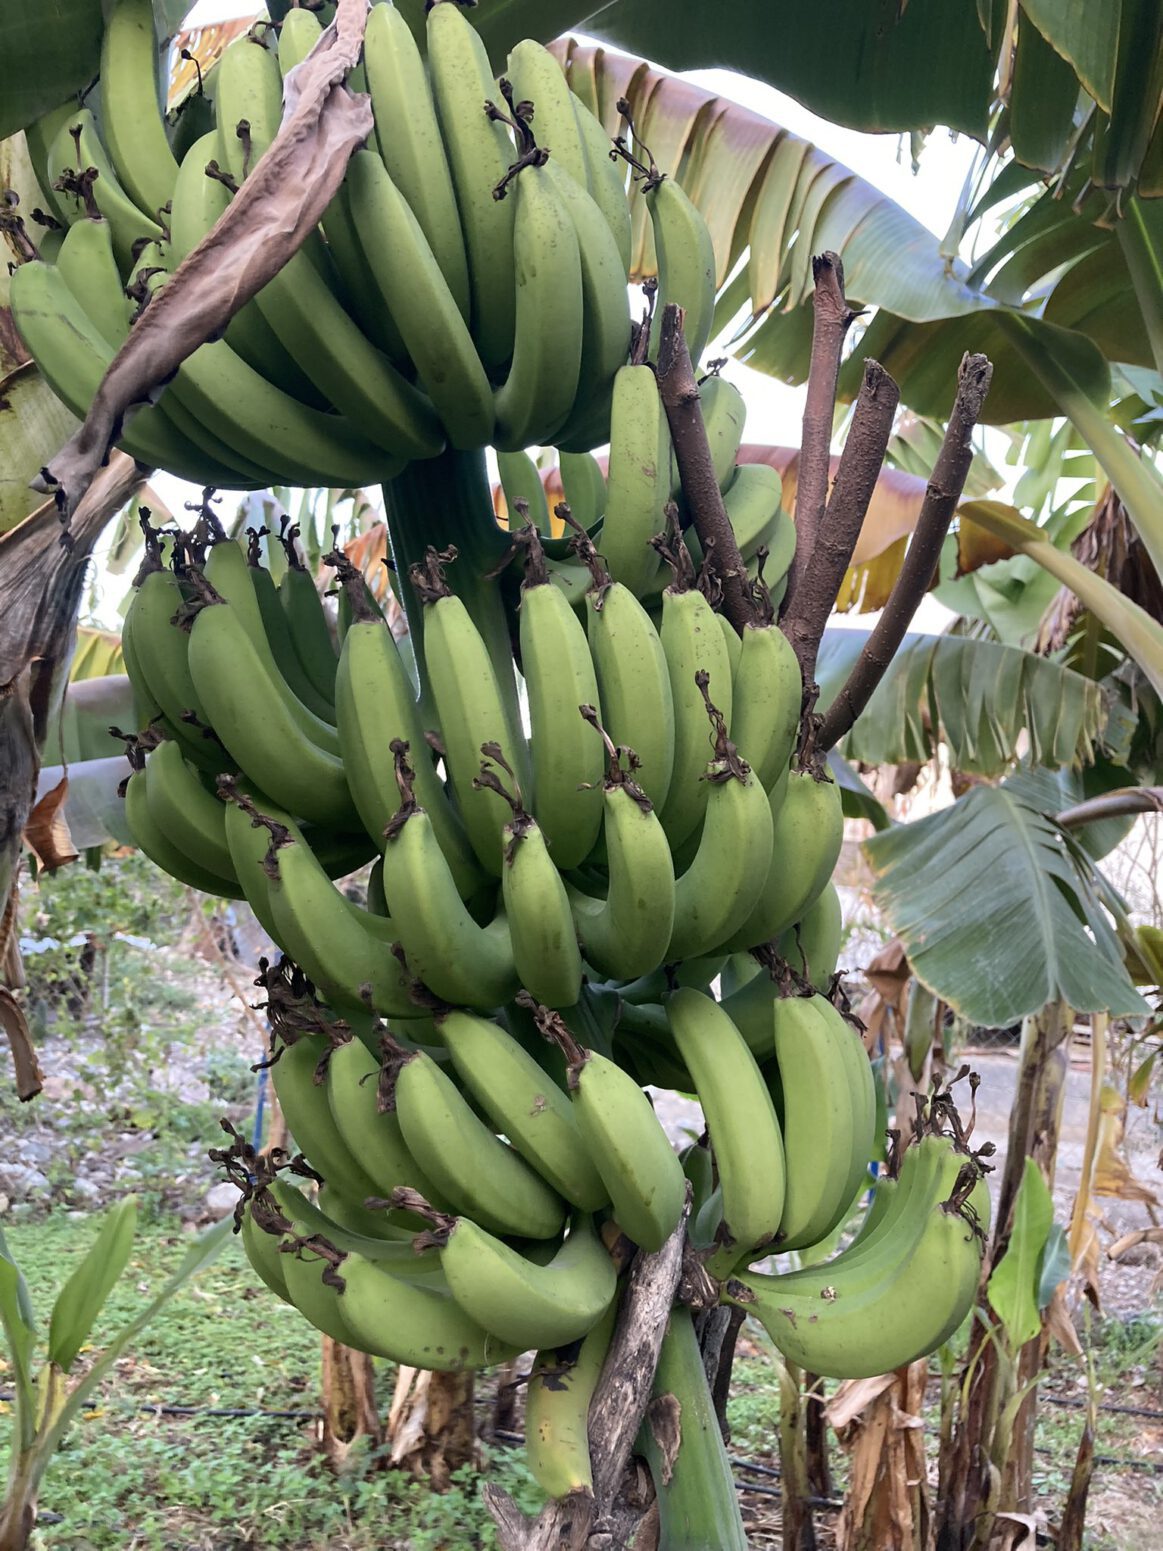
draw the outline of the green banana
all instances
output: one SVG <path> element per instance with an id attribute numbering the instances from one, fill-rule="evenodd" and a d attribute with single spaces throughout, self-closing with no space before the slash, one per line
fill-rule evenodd
<path id="1" fill-rule="evenodd" d="M 470 319 L 470 287 L 464 240 L 448 157 L 441 135 L 425 62 L 409 26 L 393 4 L 376 4 L 370 9 L 364 43 L 364 60 L 380 155 L 385 169 L 415 215 L 443 277 L 464 320 Z M 470 89 L 469 103 L 476 105 Z"/>
<path id="2" fill-rule="evenodd" d="M 872 1152 L 874 1113 L 868 1114 L 866 1100 L 871 1093 L 871 1072 L 865 1091 L 845 1046 L 858 1037 L 829 1005 L 830 1017 L 820 1006 L 821 999 L 791 995 L 777 998 L 772 1005 L 771 1029 L 783 1100 L 783 1133 L 786 1168 L 785 1210 L 779 1226 L 778 1247 L 782 1250 L 812 1245 L 827 1235 L 851 1205 L 855 1189 L 854 1175 L 857 1158 L 862 1169 Z"/>
<path id="3" fill-rule="evenodd" d="M 545 836 L 537 821 L 518 807 L 503 833 L 502 894 L 516 970 L 523 987 L 539 1002 L 552 1007 L 572 1006 L 581 994 L 582 962 L 566 887 L 548 849 Z"/>
<path id="4" fill-rule="evenodd" d="M 670 1551 L 747 1551 L 747 1541 L 734 1482 L 690 1309 L 678 1305 L 672 1309 L 662 1343 L 652 1390 L 652 1399 L 639 1432 L 636 1451 L 646 1459 L 654 1482 L 659 1510 L 660 1544 Z"/>
<path id="5" fill-rule="evenodd" d="M 563 1245 L 546 1265 L 530 1260 L 467 1217 L 449 1218 L 437 1213 L 435 1228 L 423 1237 L 422 1242 L 434 1239 L 440 1246 L 441 1265 L 451 1293 L 464 1312 L 498 1338 L 519 1347 L 561 1346 L 584 1337 L 596 1324 L 616 1296 L 616 1274 L 611 1257 L 587 1214 L 575 1214 Z"/>
<path id="6" fill-rule="evenodd" d="M 872 1253 L 866 1253 L 847 1275 L 843 1256 L 794 1275 L 796 1280 L 753 1273 L 727 1284 L 725 1299 L 755 1314 L 786 1357 L 813 1372 L 829 1377 L 860 1378 L 892 1371 L 935 1349 L 968 1314 L 977 1291 L 981 1262 L 980 1223 L 988 1218 L 988 1192 L 979 1176 L 963 1205 L 956 1204 L 965 1187 L 957 1187 L 947 1200 L 940 1199 L 949 1174 L 941 1172 L 938 1192 L 922 1191 Z"/>
<path id="7" fill-rule="evenodd" d="M 318 589 L 312 576 L 296 555 L 292 558 L 294 547 L 292 540 L 287 567 L 278 586 L 279 601 L 286 616 L 293 646 L 304 672 L 317 694 L 333 705 L 338 662 L 338 653 Z"/>
<path id="8" fill-rule="evenodd" d="M 537 1022 L 546 1036 L 558 1044 L 567 1058 L 569 1087 L 580 1134 L 605 1184 L 619 1228 L 648 1253 L 659 1250 L 679 1223 L 685 1207 L 686 1181 L 682 1167 L 645 1093 L 628 1073 L 602 1055 L 579 1045 L 557 1015 L 540 1009 Z"/>
<path id="9" fill-rule="evenodd" d="M 664 961 L 673 930 L 676 888 L 669 842 L 651 803 L 631 772 L 623 772 L 616 754 L 611 757 L 602 792 L 604 815 L 603 833 L 608 881 L 605 898 L 595 898 L 572 884 L 568 890 L 576 927 L 587 962 L 610 977 L 624 982 L 648 973 Z"/>
<path id="10" fill-rule="evenodd" d="M 346 183 L 358 237 L 383 312 L 394 319 L 421 387 L 429 397 L 453 448 L 470 449 L 490 443 L 495 426 L 492 389 L 457 301 L 442 273 L 423 230 L 406 199 L 374 152 L 357 152 L 348 167 Z"/>
<path id="11" fill-rule="evenodd" d="M 724 945 L 731 951 L 743 950 L 772 940 L 805 914 L 829 880 L 838 859 L 843 836 L 843 819 L 839 789 L 831 778 L 793 769 L 787 779 L 785 796 L 778 785 L 772 789 L 773 806 L 778 796 L 778 811 L 773 813 L 774 827 L 772 863 L 761 897 L 746 924 Z"/>
<path id="12" fill-rule="evenodd" d="M 835 884 L 829 882 L 799 922 L 788 928 L 779 938 L 777 951 L 792 967 L 794 971 L 818 987 L 827 988 L 836 969 L 841 943 L 843 922 L 841 902 Z"/>
<path id="13" fill-rule="evenodd" d="M 714 730 L 708 715 L 708 703 L 713 703 L 728 728 L 732 721 L 733 691 L 728 650 L 713 609 L 701 592 L 676 582 L 663 593 L 663 619 L 659 635 L 667 661 L 675 723 L 675 752 L 673 770 L 667 797 L 660 809 L 660 818 L 673 848 L 679 847 L 692 834 L 707 809 L 708 782 L 702 778 L 716 752 Z M 708 676 L 701 689 L 699 680 L 702 675 Z"/>
<path id="14" fill-rule="evenodd" d="M 603 754 L 601 740 L 579 714 L 579 707 L 598 705 L 599 689 L 585 629 L 563 594 L 552 582 L 535 539 L 528 549 L 519 616 L 521 662 L 528 702 L 533 777 L 532 810 L 558 869 L 565 870 L 578 866 L 594 847 L 601 826 Z"/>
<path id="15" fill-rule="evenodd" d="M 494 744 L 521 781 L 525 759 L 525 742 L 511 722 L 488 648 L 461 599 L 448 593 L 424 604 L 424 649 L 430 685 L 446 753 L 445 764 L 468 838 L 483 868 L 494 876 L 501 876 L 501 834 L 510 812 L 507 802 L 493 790 L 477 787 L 483 745 Z"/>
<path id="16" fill-rule="evenodd" d="M 299 699 L 285 678 L 271 646 L 255 583 L 256 569 L 248 564 L 241 545 L 224 537 L 211 542 L 203 569 L 203 575 L 214 591 L 234 611 L 262 665 L 263 669 L 295 724 L 310 741 L 326 752 L 339 755 L 340 745 L 334 722 L 321 716 Z M 300 622 L 296 618 L 292 623 L 297 630 Z"/>
<path id="17" fill-rule="evenodd" d="M 746 1042 L 718 1003 L 692 988 L 676 991 L 665 1003 L 667 1020 L 679 1054 L 695 1081 L 712 1143 L 722 1197 L 723 1225 L 707 1265 L 712 1275 L 725 1274 L 747 1253 L 772 1243 L 784 1213 L 785 1167 L 782 1135 L 767 1085 Z"/>
<path id="18" fill-rule="evenodd" d="M 612 577 L 638 595 L 658 568 L 658 558 L 650 541 L 665 531 L 671 482 L 669 430 L 654 371 L 647 365 L 623 365 L 614 377 L 611 413 L 611 436 L 604 517 L 599 541 L 602 557 Z"/>
<path id="19" fill-rule="evenodd" d="M 512 280 L 514 257 L 514 201 L 494 199 L 493 192 L 514 160 L 513 144 L 502 124 L 485 116 L 485 104 L 501 108 L 487 53 L 479 35 L 457 4 L 434 4 L 427 14 L 427 58 L 433 98 L 455 192 L 467 261 L 471 300 L 470 323 L 481 359 L 489 371 L 502 369 L 513 353 L 516 328 L 515 291 Z"/>
<path id="20" fill-rule="evenodd" d="M 618 747 L 633 747 L 639 762 L 634 777 L 654 807 L 664 804 L 671 785 L 675 756 L 675 715 L 667 659 L 651 619 L 628 587 L 607 579 L 587 593 L 588 638 L 597 678 L 603 721 L 610 738 Z"/>
<path id="21" fill-rule="evenodd" d="M 769 792 L 789 764 L 798 733 L 802 701 L 802 676 L 790 642 L 777 625 L 748 623 L 743 628 L 739 659 L 733 678 L 731 736 L 743 759 L 750 764 L 763 788 Z"/>
<path id="22" fill-rule="evenodd" d="M 330 1188 L 358 1203 L 375 1194 L 375 1185 L 354 1156 L 332 1117 L 324 1084 L 325 1059 L 331 1048 L 328 1038 L 320 1034 L 308 1034 L 296 1039 L 292 1044 L 281 1043 L 270 1069 L 271 1081 L 291 1135 L 311 1166 L 326 1179 Z"/>
<path id="23" fill-rule="evenodd" d="M 720 720 L 714 760 L 706 767 L 705 784 L 709 789 L 705 818 L 696 853 L 687 868 L 675 882 L 674 925 L 666 956 L 667 963 L 705 953 L 719 946 L 748 918 L 764 886 L 772 861 L 772 826 L 769 799 L 749 766 L 737 756 Z"/>
<path id="24" fill-rule="evenodd" d="M 333 1050 L 327 1066 L 326 1089 L 332 1116 L 341 1134 L 358 1138 L 360 1165 L 374 1183 L 378 1196 L 387 1197 L 400 1185 L 415 1189 L 438 1209 L 445 1209 L 448 1203 L 408 1151 L 396 1112 L 379 1107 L 379 1062 L 359 1039 L 352 1039 Z M 332 1235 L 339 1248 L 347 1247 Z"/>
<path id="25" fill-rule="evenodd" d="M 607 500 L 607 490 L 605 477 L 596 458 L 589 452 L 578 453 L 562 452 L 559 456 L 559 469 L 565 499 L 576 522 L 588 532 L 603 518 Z"/>
<path id="26" fill-rule="evenodd" d="M 225 805 L 203 785 L 194 769 L 186 760 L 179 743 L 166 740 L 150 752 L 145 767 L 145 787 L 149 814 L 156 827 L 181 851 L 195 858 L 205 870 L 219 877 L 228 885 L 241 891 L 225 837 Z"/>
<path id="27" fill-rule="evenodd" d="M 522 524 L 517 502 L 524 502 L 528 511 L 528 517 L 541 535 L 548 536 L 552 530 L 545 489 L 537 464 L 526 451 L 497 452 L 497 466 L 508 515 L 509 531 L 516 531 Z"/>
<path id="28" fill-rule="evenodd" d="M 247 1204 L 241 1217 L 240 1238 L 247 1259 L 262 1282 L 284 1302 L 291 1304 L 292 1300 L 289 1293 L 284 1272 L 285 1258 L 280 1254 L 276 1237 L 262 1229 L 254 1222 L 251 1204 Z"/>
<path id="29" fill-rule="evenodd" d="M 210 725 L 243 770 L 278 803 L 311 822 L 340 829 L 352 829 L 358 821 L 340 759 L 312 742 L 293 718 L 236 613 L 229 604 L 209 601 L 198 611 L 189 635 L 189 668 Z"/>
<path id="30" fill-rule="evenodd" d="M 588 188 L 615 240 L 620 259 L 623 277 L 628 276 L 631 266 L 631 226 L 630 207 L 626 192 L 625 168 L 620 158 L 616 164 L 611 160 L 612 141 L 599 121 L 575 95 L 574 109 L 586 164 Z"/>
<path id="31" fill-rule="evenodd" d="M 716 290 L 716 261 L 710 234 L 705 219 L 686 193 L 672 177 L 664 177 L 646 189 L 645 198 L 651 222 L 657 259 L 659 283 L 656 310 L 659 317 L 667 303 L 677 303 L 685 312 L 684 333 L 692 362 L 697 366 L 711 332 Z"/>
<path id="32" fill-rule="evenodd" d="M 320 1236 L 342 1253 L 358 1253 L 389 1268 L 393 1275 L 412 1281 L 424 1281 L 444 1285 L 439 1256 L 433 1251 L 418 1250 L 414 1242 L 416 1230 L 411 1219 L 408 1226 L 392 1226 L 390 1237 L 370 1236 L 347 1227 L 284 1178 L 275 1178 L 265 1187 L 279 1212 L 291 1221 L 293 1234 L 300 1237 Z M 406 1213 L 379 1213 L 379 1217 L 410 1218 Z M 319 1199 L 331 1194 L 324 1186 Z M 327 1079 L 330 1084 L 330 1062 Z"/>
<path id="33" fill-rule="evenodd" d="M 202 866 L 195 858 L 188 856 L 156 822 L 149 810 L 145 772 L 138 770 L 129 777 L 124 794 L 126 823 L 137 847 L 158 866 L 181 882 L 200 891 L 225 898 L 242 898 L 241 887 Z"/>
<path id="34" fill-rule="evenodd" d="M 525 1458 L 532 1475 L 549 1497 L 560 1498 L 571 1492 L 593 1492 L 593 1479 L 587 1427 L 589 1407 L 616 1326 L 618 1305 L 614 1299 L 580 1344 L 572 1342 L 568 1348 L 538 1351 L 526 1389 L 525 1418 Z"/>
<path id="35" fill-rule="evenodd" d="M 152 0 L 114 0 L 107 11 L 101 49 L 100 74 L 102 131 L 120 180 L 140 209 L 153 219 L 169 199 L 178 168 L 168 140 L 158 98 L 165 91 L 160 76 L 161 51 L 156 33 Z"/>
<path id="36" fill-rule="evenodd" d="M 578 123 L 573 107 L 574 99 L 558 61 L 543 45 L 532 39 L 523 39 L 509 51 L 505 73 L 512 85 L 515 100 L 529 102 L 533 105 L 532 125 L 538 144 L 549 151 L 557 164 L 584 190 L 587 185 L 587 166 Z"/>
<path id="37" fill-rule="evenodd" d="M 308 678 L 296 651 L 287 615 L 280 598 L 279 590 L 269 569 L 259 563 L 256 556 L 248 560 L 255 597 L 270 650 L 279 673 L 293 694 L 309 711 L 335 726 L 337 720 L 336 706 L 317 690 Z"/>
<path id="38" fill-rule="evenodd" d="M 410 1153 L 456 1211 L 492 1233 L 542 1239 L 551 1238 L 561 1230 L 565 1210 L 560 1198 L 515 1150 L 496 1137 L 475 1114 L 450 1078 L 425 1054 L 399 1050 L 394 1079 L 394 1096 L 399 1122 Z"/>
<path id="39" fill-rule="evenodd" d="M 576 226 L 559 189 L 557 178 L 544 165 L 526 165 L 516 178 L 513 248 L 515 339 L 510 370 L 495 397 L 496 424 L 493 439 L 498 450 L 511 451 L 550 442 L 570 414 L 577 391 L 582 360 L 585 317 L 581 258 Z"/>
<path id="40" fill-rule="evenodd" d="M 406 745 L 415 760 L 413 783 L 417 799 L 427 814 L 462 899 L 477 892 L 484 880 L 457 816 L 453 812 L 426 747 L 414 690 L 396 644 L 384 620 L 368 611 L 370 617 L 356 616 L 343 641 L 336 680 L 336 713 L 346 776 L 357 809 L 369 835 L 380 841 L 399 804 L 400 795 L 388 756 L 396 741 Z M 345 577 L 342 584 L 347 595 L 355 578 Z"/>
<path id="41" fill-rule="evenodd" d="M 497 1024 L 466 1012 L 454 1011 L 441 1018 L 439 1028 L 460 1079 L 497 1129 L 555 1190 L 573 1206 L 592 1213 L 609 1201 L 602 1179 L 583 1145 L 569 1100 L 522 1045 Z M 439 1207 L 440 1203 L 418 1184 L 417 1188 Z"/>
<path id="42" fill-rule="evenodd" d="M 271 328 L 302 370 L 309 371 L 325 396 L 369 441 L 392 457 L 403 459 L 431 457 L 441 450 L 444 438 L 431 405 L 365 336 L 340 303 L 315 262 L 309 247 L 298 250 L 253 299 Z M 216 97 L 220 158 L 237 183 L 241 183 L 278 132 L 282 106 L 282 83 L 276 55 L 246 34 L 231 45 L 221 58 Z M 244 122 L 249 126 L 244 137 L 236 134 L 236 127 Z"/>
<path id="43" fill-rule="evenodd" d="M 77 108 L 59 127 L 48 151 L 48 174 L 53 185 L 71 185 L 91 168 L 97 175 L 92 179 L 87 200 L 58 188 L 57 193 L 70 224 L 86 213 L 90 202 L 109 223 L 119 264 L 127 271 L 134 261 L 134 245 L 142 239 L 161 238 L 164 232 L 157 220 L 143 213 L 123 187 L 98 135 L 94 115 L 86 108 Z"/>
<path id="44" fill-rule="evenodd" d="M 276 835 L 268 865 L 268 908 L 275 927 L 275 939 L 306 972 L 330 1004 L 340 1009 L 369 1007 L 387 1017 L 408 1016 L 417 1010 L 409 995 L 407 974 L 392 951 L 397 935 L 395 924 L 352 903 L 329 879 L 307 844 L 301 840 Z"/>

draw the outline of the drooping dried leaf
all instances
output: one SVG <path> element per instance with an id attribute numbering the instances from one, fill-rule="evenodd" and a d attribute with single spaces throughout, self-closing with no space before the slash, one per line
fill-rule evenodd
<path id="1" fill-rule="evenodd" d="M 77 859 L 79 854 L 73 844 L 64 810 L 69 786 L 68 776 L 62 776 L 59 782 L 35 804 L 25 825 L 25 839 L 46 871 L 51 872 Z"/>
<path id="2" fill-rule="evenodd" d="M 1141 1202 L 1155 1208 L 1163 1206 L 1156 1193 L 1134 1175 L 1126 1158 L 1123 1147 L 1124 1121 L 1126 1102 L 1113 1084 L 1105 1083 L 1102 1090 L 1102 1112 L 1097 1153 L 1095 1157 L 1093 1190 L 1096 1195 Z"/>
<path id="3" fill-rule="evenodd" d="M 831 1426 L 839 1433 L 863 1412 L 896 1381 L 896 1374 L 890 1373 L 868 1378 L 842 1381 L 824 1406 L 825 1415 Z"/>
<path id="4" fill-rule="evenodd" d="M 12 1053 L 16 1092 L 22 1103 L 30 1100 L 42 1090 L 43 1078 L 24 1012 L 12 991 L 7 986 L 0 986 L 0 1024 L 8 1041 Z"/>

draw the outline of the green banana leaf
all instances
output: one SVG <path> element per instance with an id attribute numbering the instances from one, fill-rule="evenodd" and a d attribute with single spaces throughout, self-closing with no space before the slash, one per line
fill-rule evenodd
<path id="1" fill-rule="evenodd" d="M 97 1238 L 58 1294 L 51 1315 L 48 1345 L 48 1361 L 67 1372 L 91 1334 L 94 1324 L 112 1289 L 124 1270 L 131 1252 L 136 1225 L 137 1205 L 135 1198 L 129 1197 L 110 1208 L 106 1214 Z"/>
<path id="2" fill-rule="evenodd" d="M 1038 1297 L 1041 1285 L 1043 1259 L 1053 1225 L 1053 1201 L 1039 1165 L 1033 1158 L 1027 1158 L 1015 1202 L 1013 1226 L 1005 1253 L 991 1274 L 987 1286 L 987 1299 L 1001 1322 L 1008 1344 L 1015 1350 L 1036 1336 L 1041 1328 Z"/>
<path id="3" fill-rule="evenodd" d="M 987 1027 L 1004 1027 L 1060 998 L 1079 1011 L 1108 1011 L 1117 1016 L 1142 1016 L 1149 1010 L 1129 979 L 1115 933 L 1099 901 L 1105 885 L 1079 847 L 1070 846 L 1051 819 L 1008 787 L 976 786 L 952 806 L 917 822 L 898 826 L 863 843 L 874 877 L 874 896 L 891 930 L 900 936 L 916 976 L 967 1021 Z"/>
<path id="4" fill-rule="evenodd" d="M 1052 661 L 998 642 L 964 637 L 910 634 L 840 749 L 846 758 L 871 764 L 925 762 L 944 744 L 952 768 L 991 777 L 1009 769 L 1027 742 L 1034 761 L 1053 767 L 1086 763 L 1109 730 L 1122 744 L 1128 734 L 1121 719 L 1112 725 L 1112 704 L 1093 681 Z M 839 691 L 870 632 L 852 629 L 826 630 L 817 665 L 821 709 L 827 709 Z"/>
<path id="5" fill-rule="evenodd" d="M 77 428 L 78 422 L 53 393 L 32 363 L 27 362 L 0 379 L 0 446 L 4 449 L 0 462 L 0 534 L 11 530 L 44 505 L 44 495 L 30 489 L 29 482 Z"/>

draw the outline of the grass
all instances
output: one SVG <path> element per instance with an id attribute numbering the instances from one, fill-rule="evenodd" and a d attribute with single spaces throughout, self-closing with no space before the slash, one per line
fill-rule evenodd
<path id="1" fill-rule="evenodd" d="M 508 1449 L 481 1460 L 482 1477 L 464 1472 L 441 1497 L 399 1471 L 384 1472 L 370 1452 L 340 1481 L 330 1473 L 316 1445 L 312 1421 L 283 1418 L 165 1417 L 136 1408 L 175 1403 L 216 1409 L 315 1410 L 319 1369 L 319 1338 L 301 1318 L 259 1286 L 235 1242 L 214 1266 L 187 1288 L 140 1337 L 105 1390 L 102 1408 L 84 1417 L 47 1475 L 37 1545 L 47 1551 L 304 1551 L 382 1551 L 395 1546 L 415 1551 L 496 1545 L 477 1490 L 485 1473 L 532 1509 L 539 1496 L 517 1453 Z M 9 1245 L 24 1273 L 43 1324 L 54 1292 L 93 1237 L 96 1222 L 62 1214 L 5 1229 Z M 129 1268 L 111 1297 L 94 1339 L 117 1328 L 173 1268 L 183 1251 L 183 1234 L 172 1226 L 148 1223 L 140 1232 Z M 386 1410 L 392 1373 L 384 1364 L 381 1410 Z M 4 1468 L 7 1442 L 0 1419 L 0 1468 Z"/>

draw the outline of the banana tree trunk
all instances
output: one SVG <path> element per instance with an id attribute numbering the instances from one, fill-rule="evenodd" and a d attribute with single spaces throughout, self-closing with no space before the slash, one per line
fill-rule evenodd
<path id="1" fill-rule="evenodd" d="M 400 1368 L 385 1431 L 392 1465 L 402 1465 L 427 1481 L 434 1491 L 446 1491 L 456 1470 L 476 1463 L 475 1396 L 473 1372 L 447 1373 Z"/>
<path id="2" fill-rule="evenodd" d="M 929 1528 L 929 1503 L 923 1429 L 919 1426 L 927 1375 L 926 1358 L 896 1371 L 889 1386 L 880 1392 L 846 1431 L 850 1448 L 850 1481 L 837 1531 L 837 1545 L 841 1551 L 927 1551 Z"/>
<path id="3" fill-rule="evenodd" d="M 376 1406 L 374 1372 L 371 1358 L 324 1335 L 322 1339 L 322 1396 L 323 1400 L 322 1445 L 332 1469 L 340 1475 L 349 1467 L 351 1453 L 366 1438 L 373 1446 L 381 1441 L 382 1431 Z"/>

